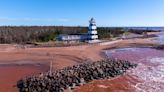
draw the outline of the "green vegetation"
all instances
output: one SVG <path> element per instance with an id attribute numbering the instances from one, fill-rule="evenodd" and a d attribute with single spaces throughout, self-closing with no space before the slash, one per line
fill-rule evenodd
<path id="1" fill-rule="evenodd" d="M 113 28 L 105 27 L 101 27 L 96 30 L 98 30 L 98 34 L 100 39 L 107 39 L 120 36 L 120 35 L 124 33 L 123 28 Z"/>
<path id="2" fill-rule="evenodd" d="M 44 34 L 40 35 L 37 41 L 38 42 L 44 42 L 53 41 L 54 40 L 55 41 L 57 36 L 63 33 L 62 32 L 62 31 L 57 30 L 55 31 L 51 31 L 47 32 Z"/>
<path id="3" fill-rule="evenodd" d="M 71 34 L 84 33 L 88 30 L 87 29 L 86 27 L 71 27 L 55 26 L 18 26 L 20 27 L 16 26 L 1 26 L 0 29 L 0 43 L 21 43 L 21 44 L 37 42 L 45 42 L 53 40 L 57 40 L 55 38 L 60 34 Z"/>
<path id="4" fill-rule="evenodd" d="M 88 29 L 87 27 L 73 27 L 55 26 L 18 26 L 20 27 L 14 26 L 1 26 L 0 29 L 0 43 L 19 43 L 23 44 L 37 42 L 41 42 L 56 41 L 55 37 L 56 38 L 59 34 L 76 34 L 87 33 Z M 122 28 L 116 28 L 102 27 L 98 27 L 98 31 L 99 39 L 109 39 L 115 37 L 117 37 L 124 33 L 124 29 Z"/>

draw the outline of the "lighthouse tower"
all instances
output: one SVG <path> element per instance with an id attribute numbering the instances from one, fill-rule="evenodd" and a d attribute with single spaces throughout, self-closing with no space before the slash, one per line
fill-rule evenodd
<path id="1" fill-rule="evenodd" d="M 88 22 L 91 24 L 89 24 L 88 37 L 88 42 L 91 43 L 97 42 L 98 40 L 97 30 L 95 29 L 97 29 L 96 24 L 96 22 L 94 18 L 90 18 L 92 19 Z"/>

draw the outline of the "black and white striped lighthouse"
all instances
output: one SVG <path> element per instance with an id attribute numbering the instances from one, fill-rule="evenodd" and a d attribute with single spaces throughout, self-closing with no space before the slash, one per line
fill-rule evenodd
<path id="1" fill-rule="evenodd" d="M 96 24 L 96 22 L 94 18 L 90 18 L 92 19 L 89 21 L 90 25 L 89 23 L 88 36 L 88 42 L 92 42 L 90 43 L 94 42 L 97 42 L 98 40 L 97 30 L 95 29 L 97 29 Z"/>

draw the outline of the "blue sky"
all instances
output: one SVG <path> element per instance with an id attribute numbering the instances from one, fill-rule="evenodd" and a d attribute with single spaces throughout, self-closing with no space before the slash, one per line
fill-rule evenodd
<path id="1" fill-rule="evenodd" d="M 77 26 L 86 26 L 88 25 L 88 21 L 92 16 L 96 19 L 98 27 L 99 26 L 151 26 L 164 26 L 164 0 L 0 0 L 0 25 L 18 25 L 16 26 L 23 25 L 56 25 Z"/>

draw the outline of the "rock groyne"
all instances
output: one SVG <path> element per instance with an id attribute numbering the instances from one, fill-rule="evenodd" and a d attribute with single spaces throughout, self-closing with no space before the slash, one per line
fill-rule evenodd
<path id="1" fill-rule="evenodd" d="M 109 59 L 107 60 L 103 60 L 95 62 L 90 62 L 72 66 L 73 67 L 68 67 L 58 70 L 52 72 L 48 72 L 41 74 L 37 76 L 33 76 L 22 79 L 17 82 L 17 86 L 19 90 L 19 92 L 64 92 L 64 90 L 69 89 L 73 89 L 77 86 L 79 86 L 92 81 L 95 80 L 105 79 L 117 76 L 123 74 L 127 70 L 131 68 L 135 68 L 137 65 L 124 60 L 118 60 L 114 59 L 110 60 Z"/>

